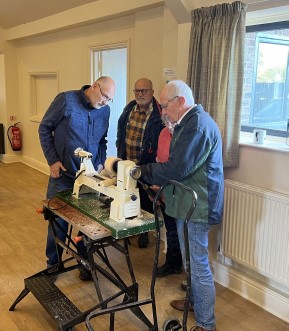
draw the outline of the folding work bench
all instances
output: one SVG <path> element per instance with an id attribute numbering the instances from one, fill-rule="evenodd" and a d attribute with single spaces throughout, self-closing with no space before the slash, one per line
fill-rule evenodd
<path id="1" fill-rule="evenodd" d="M 154 290 L 156 269 L 158 261 L 160 236 L 160 225 L 157 217 L 142 210 L 142 217 L 131 219 L 127 219 L 123 222 L 117 222 L 109 219 L 109 208 L 104 208 L 103 204 L 97 199 L 97 194 L 83 194 L 79 200 L 72 197 L 70 192 L 62 192 L 49 201 L 44 201 L 44 216 L 51 223 L 58 249 L 62 247 L 71 257 L 64 259 L 59 256 L 59 264 L 57 270 L 52 268 L 46 269 L 25 279 L 24 283 L 25 287 L 12 305 L 9 310 L 13 311 L 15 307 L 30 291 L 55 321 L 57 325 L 57 330 L 73 330 L 74 326 L 85 321 L 89 315 L 95 317 L 106 314 L 110 314 L 110 330 L 114 330 L 115 313 L 122 310 L 129 309 L 144 323 L 148 326 L 148 330 L 158 330 Z M 156 229 L 157 238 L 151 284 L 151 297 L 139 302 L 138 295 L 139 288 L 133 270 L 128 248 L 128 237 Z M 96 293 L 96 304 L 86 311 L 82 311 L 54 284 L 55 276 L 78 268 L 84 266 L 91 271 Z M 123 280 L 119 273 L 110 262 L 106 249 L 115 250 L 122 253 L 125 261 L 121 268 L 128 267 L 130 281 Z M 77 252 L 76 245 L 72 237 L 72 229 L 80 230 L 82 234 L 87 253 L 85 257 Z M 106 298 L 101 285 L 101 281 L 109 281 L 117 288 L 117 292 Z M 153 322 L 149 320 L 140 307 L 147 304 L 152 304 Z M 63 230 L 55 220 L 58 216 L 64 219 L 70 224 L 68 234 Z M 55 231 L 57 227 L 67 235 L 64 243 L 57 236 Z M 103 276 L 100 281 L 99 275 Z"/>

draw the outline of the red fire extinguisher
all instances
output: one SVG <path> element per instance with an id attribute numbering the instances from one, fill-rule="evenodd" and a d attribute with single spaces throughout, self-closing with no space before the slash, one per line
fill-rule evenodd
<path id="1" fill-rule="evenodd" d="M 7 131 L 7 136 L 9 140 L 11 147 L 13 151 L 17 151 L 21 150 L 22 146 L 20 126 L 21 122 L 17 122 L 9 127 Z"/>

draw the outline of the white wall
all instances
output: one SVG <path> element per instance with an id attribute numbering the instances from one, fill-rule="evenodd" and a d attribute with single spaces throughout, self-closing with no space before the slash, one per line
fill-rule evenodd
<path id="1" fill-rule="evenodd" d="M 234 180 L 266 189 L 275 191 L 289 195 L 289 182 L 287 173 L 289 168 L 289 150 L 286 152 L 277 151 L 259 148 L 252 146 L 248 146 L 240 145 L 240 164 L 238 168 L 225 169 L 225 178 Z"/>
<path id="2" fill-rule="evenodd" d="M 82 85 L 90 83 L 90 47 L 100 45 L 126 40 L 134 40 L 134 17 L 128 15 L 128 17 L 104 23 L 94 24 L 87 27 L 80 28 L 54 34 L 53 38 L 50 36 L 39 37 L 19 43 L 17 49 L 19 84 L 19 98 L 21 101 L 21 114 L 18 115 L 23 125 L 23 140 L 24 138 L 23 153 L 27 162 L 34 160 L 42 164 L 41 167 L 46 164 L 38 139 L 38 129 L 39 123 L 30 121 L 30 96 L 29 73 L 40 72 L 58 72 L 58 76 L 59 92 L 72 89 L 79 89 Z"/>
<path id="3" fill-rule="evenodd" d="M 0 53 L 0 87 L 1 85 L 0 94 L 0 123 L 6 124 L 6 96 L 5 91 L 6 93 L 5 84 L 5 72 L 4 59 L 4 55 Z"/>
<path id="4" fill-rule="evenodd" d="M 4 36 L 4 31 L 1 27 L 0 30 L 0 52 L 1 54 L 3 50 Z"/>
<path id="5" fill-rule="evenodd" d="M 154 83 L 156 94 L 160 90 L 162 83 L 162 33 L 163 7 L 137 13 L 138 14 L 105 22 L 92 24 L 87 26 L 43 36 L 31 38 L 15 42 L 7 54 L 16 55 L 18 69 L 17 73 L 19 88 L 14 90 L 21 105 L 19 109 L 11 106 L 8 112 L 9 116 L 13 113 L 18 120 L 22 122 L 23 140 L 22 157 L 26 163 L 34 165 L 42 171 L 46 171 L 46 162 L 42 154 L 37 133 L 39 123 L 30 121 L 30 95 L 29 74 L 37 72 L 58 72 L 59 82 L 59 91 L 79 88 L 83 85 L 90 83 L 90 46 L 106 45 L 124 41 L 129 41 L 129 55 L 131 60 L 129 64 L 129 88 L 130 94 L 128 98 L 132 99 L 134 82 L 138 77 L 149 77 Z M 8 153 L 12 158 L 14 154 L 8 146 Z"/>

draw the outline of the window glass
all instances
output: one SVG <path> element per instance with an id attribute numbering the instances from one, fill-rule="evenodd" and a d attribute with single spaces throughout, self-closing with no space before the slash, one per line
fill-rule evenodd
<path id="1" fill-rule="evenodd" d="M 245 71 L 243 89 L 242 112 L 241 119 L 242 131 L 253 131 L 254 128 L 262 128 L 267 130 L 267 134 L 272 135 L 283 136 L 287 136 L 287 126 L 289 115 L 289 73 L 288 69 L 289 63 L 289 22 L 279 22 L 277 23 L 247 27 L 245 53 Z"/>

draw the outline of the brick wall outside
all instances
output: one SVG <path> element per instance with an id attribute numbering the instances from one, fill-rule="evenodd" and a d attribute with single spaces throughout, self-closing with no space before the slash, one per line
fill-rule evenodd
<path id="1" fill-rule="evenodd" d="M 257 46 L 256 43 L 256 39 L 258 32 L 250 32 L 246 34 L 245 47 L 245 65 L 243 85 L 243 89 L 242 112 L 242 125 L 249 125 L 251 101 L 255 78 L 254 68 L 255 58 L 256 56 L 255 51 Z M 284 36 L 289 37 L 289 29 L 281 29 L 283 30 L 265 31 L 260 32 L 264 35 L 268 35 L 272 36 L 273 35 Z"/>

